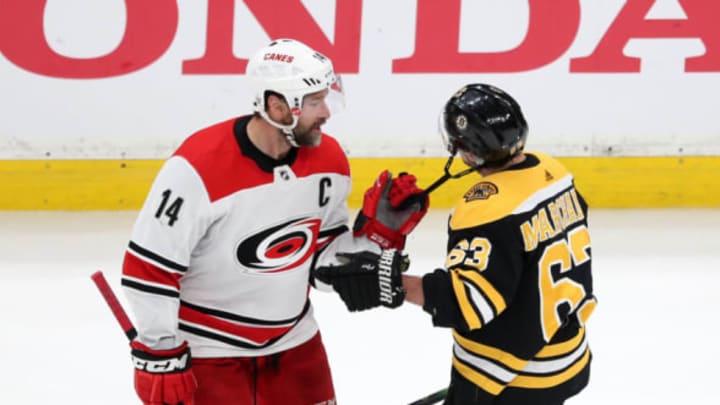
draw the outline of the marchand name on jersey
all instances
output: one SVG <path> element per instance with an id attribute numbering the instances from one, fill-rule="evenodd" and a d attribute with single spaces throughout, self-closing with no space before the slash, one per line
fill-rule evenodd
<path id="1" fill-rule="evenodd" d="M 571 189 L 561 194 L 555 199 L 545 205 L 540 207 L 536 213 L 528 220 L 522 223 L 520 227 L 523 236 L 525 251 L 530 251 L 536 249 L 539 243 L 548 240 L 564 230 L 571 225 L 584 219 L 583 211 L 578 199 L 575 189 Z"/>

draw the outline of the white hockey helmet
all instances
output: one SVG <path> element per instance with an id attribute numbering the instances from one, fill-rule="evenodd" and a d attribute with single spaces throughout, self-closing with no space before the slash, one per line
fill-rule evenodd
<path id="1" fill-rule="evenodd" d="M 327 57 L 295 39 L 277 39 L 258 51 L 250 58 L 246 68 L 246 74 L 253 92 L 254 100 L 254 109 L 267 121 L 272 125 L 282 130 L 292 145 L 297 147 L 292 130 L 296 127 L 303 104 L 303 99 L 306 95 L 329 89 L 330 93 L 328 105 L 333 113 L 344 106 L 344 100 L 340 78 L 335 74 L 332 63 Z M 293 124 L 285 125 L 272 121 L 267 115 L 265 103 L 267 91 L 282 94 L 293 114 Z"/>

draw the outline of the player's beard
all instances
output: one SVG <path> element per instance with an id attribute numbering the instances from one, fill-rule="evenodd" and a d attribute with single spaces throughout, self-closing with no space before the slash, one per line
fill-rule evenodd
<path id="1" fill-rule="evenodd" d="M 297 127 L 293 131 L 295 142 L 300 146 L 305 146 L 312 147 L 317 146 L 320 144 L 322 137 L 321 126 L 325 124 L 326 119 L 320 119 L 307 126 L 303 126 L 299 123 Z"/>

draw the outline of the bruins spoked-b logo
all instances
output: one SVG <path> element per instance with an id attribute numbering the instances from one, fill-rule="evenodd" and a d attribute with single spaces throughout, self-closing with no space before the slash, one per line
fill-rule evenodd
<path id="1" fill-rule="evenodd" d="M 301 265 L 311 257 L 317 240 L 320 226 L 320 219 L 304 217 L 286 222 L 254 233 L 238 243 L 236 255 L 239 264 L 253 272 L 262 273 L 273 273 L 291 270 Z"/>
<path id="2" fill-rule="evenodd" d="M 464 198 L 466 202 L 477 200 L 484 200 L 488 198 L 493 195 L 498 194 L 498 187 L 494 183 L 488 182 L 481 182 L 476 184 L 469 190 L 465 193 Z"/>

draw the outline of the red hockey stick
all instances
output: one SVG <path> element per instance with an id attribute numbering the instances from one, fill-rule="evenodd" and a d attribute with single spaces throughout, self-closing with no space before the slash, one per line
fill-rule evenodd
<path id="1" fill-rule="evenodd" d="M 100 292 L 129 340 L 132 341 L 137 336 L 137 332 L 128 316 L 115 295 L 101 271 L 97 271 L 90 276 Z"/>

